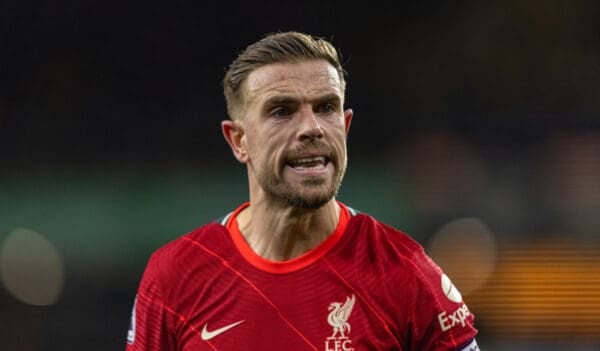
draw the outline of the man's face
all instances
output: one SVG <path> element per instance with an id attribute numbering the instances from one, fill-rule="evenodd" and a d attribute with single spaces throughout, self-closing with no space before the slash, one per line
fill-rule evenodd
<path id="1" fill-rule="evenodd" d="M 267 65 L 257 69 L 248 76 L 244 89 L 246 103 L 244 116 L 241 122 L 244 132 L 241 143 L 247 152 L 247 157 L 244 161 L 248 166 L 251 191 L 291 206 L 309 209 L 319 208 L 335 196 L 342 180 L 347 165 L 346 144 L 346 137 L 352 114 L 351 110 L 343 111 L 344 95 L 338 74 L 334 67 L 324 60 L 314 60 L 297 63 L 283 63 Z"/>

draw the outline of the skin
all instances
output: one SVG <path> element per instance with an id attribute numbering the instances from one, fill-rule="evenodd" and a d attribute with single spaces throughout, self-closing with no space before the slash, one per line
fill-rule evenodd
<path id="1" fill-rule="evenodd" d="M 344 96 L 337 71 L 326 60 L 310 60 L 297 63 L 280 63 L 263 66 L 251 72 L 242 86 L 245 102 L 243 117 L 238 120 L 227 120 L 222 122 L 222 131 L 237 160 L 247 165 L 250 205 L 238 215 L 238 223 L 245 240 L 254 252 L 266 259 L 280 261 L 295 258 L 315 247 L 331 234 L 337 225 L 340 208 L 334 198 L 347 165 L 346 140 L 353 113 L 351 109 L 343 110 Z M 326 159 L 326 163 L 316 162 L 299 167 L 297 160 L 320 156 Z"/>

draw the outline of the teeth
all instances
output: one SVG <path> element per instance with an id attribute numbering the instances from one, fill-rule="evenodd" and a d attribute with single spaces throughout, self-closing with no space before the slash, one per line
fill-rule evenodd
<path id="1" fill-rule="evenodd" d="M 327 161 L 324 156 L 317 156 L 313 157 L 309 157 L 296 159 L 288 163 L 296 169 L 301 170 L 313 170 L 324 169 Z"/>
<path id="2" fill-rule="evenodd" d="M 324 164 L 319 164 L 310 166 L 306 166 L 301 164 L 300 165 L 296 165 L 292 166 L 296 169 L 301 170 L 318 170 L 326 168 Z"/>
<path id="3" fill-rule="evenodd" d="M 325 162 L 325 158 L 321 156 L 317 156 L 319 157 L 305 158 L 296 160 L 292 163 L 297 164 L 299 164 L 317 162 L 323 163 Z"/>

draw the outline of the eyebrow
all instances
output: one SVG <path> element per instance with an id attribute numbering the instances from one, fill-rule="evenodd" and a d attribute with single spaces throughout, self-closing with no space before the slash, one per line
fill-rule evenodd
<path id="1" fill-rule="evenodd" d="M 278 95 L 269 98 L 265 101 L 263 105 L 266 106 L 282 104 L 290 104 L 298 101 L 298 99 L 293 97 L 294 96 L 282 95 Z"/>
<path id="2" fill-rule="evenodd" d="M 292 104 L 297 102 L 299 98 L 289 95 L 277 95 L 267 99 L 264 103 L 264 106 L 267 106 L 281 104 Z M 318 96 L 308 101 L 313 102 L 317 102 L 321 103 L 328 102 L 341 104 L 341 97 L 337 94 L 332 93 L 321 96 Z"/>

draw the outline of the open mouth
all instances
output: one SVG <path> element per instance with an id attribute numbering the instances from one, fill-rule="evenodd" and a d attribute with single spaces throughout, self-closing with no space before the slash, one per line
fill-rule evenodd
<path id="1" fill-rule="evenodd" d="M 310 157 L 305 157 L 293 159 L 288 161 L 287 164 L 294 169 L 300 171 L 309 171 L 314 170 L 316 171 L 325 169 L 326 166 L 330 161 L 328 157 L 322 156 L 312 156 Z"/>

